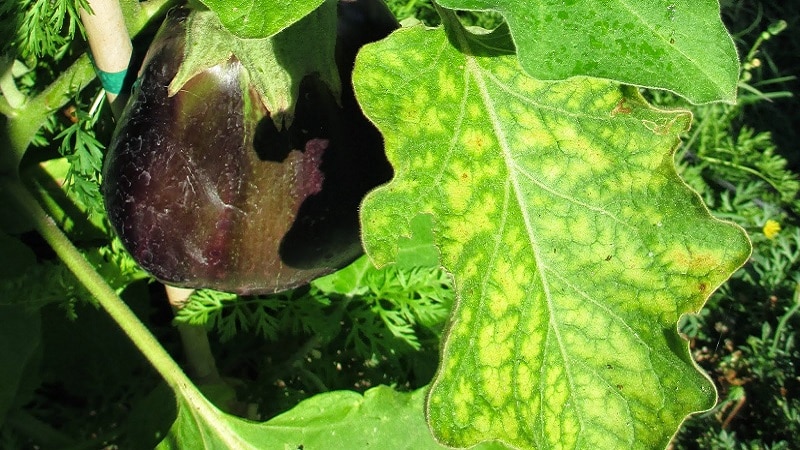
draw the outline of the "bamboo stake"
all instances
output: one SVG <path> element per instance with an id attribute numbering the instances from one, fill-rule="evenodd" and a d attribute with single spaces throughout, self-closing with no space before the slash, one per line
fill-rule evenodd
<path id="1" fill-rule="evenodd" d="M 132 53 L 132 43 L 125 24 L 123 13 L 118 0 L 88 0 L 88 5 L 92 11 L 81 9 L 80 14 L 86 33 L 95 67 L 115 116 L 121 111 L 124 101 L 116 102 L 117 98 L 122 90 L 129 66 Z"/>

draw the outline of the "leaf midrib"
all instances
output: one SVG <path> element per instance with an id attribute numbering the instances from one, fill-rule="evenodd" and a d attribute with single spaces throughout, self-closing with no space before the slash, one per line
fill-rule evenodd
<path id="1" fill-rule="evenodd" d="M 522 190 L 516 174 L 512 169 L 513 161 L 511 149 L 500 119 L 483 77 L 483 72 L 474 57 L 466 56 L 466 70 L 472 74 L 481 97 L 486 107 L 486 111 L 502 152 L 508 175 L 513 187 L 514 195 L 519 205 L 524 204 Z M 548 280 L 541 268 L 543 267 L 540 246 L 534 234 L 530 215 L 520 206 L 520 210 L 530 242 L 530 246 L 533 253 L 537 271 L 543 288 L 549 314 L 548 323 L 555 337 L 564 365 L 564 369 L 570 389 L 570 395 L 575 390 L 573 377 L 571 371 L 571 362 L 568 357 L 558 325 L 555 320 L 554 308 Z M 582 426 L 584 425 L 582 415 L 576 415 Z M 546 365 L 542 362 L 542 368 Z"/>

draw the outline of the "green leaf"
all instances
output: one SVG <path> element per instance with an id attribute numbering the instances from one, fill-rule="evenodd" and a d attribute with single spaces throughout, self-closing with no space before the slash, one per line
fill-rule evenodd
<path id="1" fill-rule="evenodd" d="M 495 438 L 521 448 L 663 448 L 688 413 L 712 407 L 716 394 L 710 381 L 698 371 L 676 327 L 680 315 L 699 310 L 713 290 L 747 259 L 751 247 L 742 229 L 712 218 L 698 197 L 677 176 L 672 155 L 692 117 L 685 111 L 656 111 L 632 88 L 599 79 L 575 78 L 561 82 L 540 82 L 526 75 L 514 56 L 482 57 L 466 45 L 481 44 L 481 36 L 448 36 L 440 29 L 413 27 L 396 32 L 386 40 L 363 48 L 353 76 L 358 100 L 385 137 L 387 154 L 395 169 L 395 179 L 368 195 L 362 206 L 363 237 L 367 253 L 380 265 L 398 258 L 398 241 L 412 234 L 412 221 L 421 214 L 430 215 L 443 266 L 453 274 L 458 300 L 443 347 L 442 361 L 428 400 L 428 418 L 437 438 L 448 445 L 464 447 Z"/>
<path id="2" fill-rule="evenodd" d="M 326 0 L 251 0 L 247 1 L 235 0 L 201 0 L 206 6 L 217 14 L 221 22 L 230 32 L 239 37 L 253 39 L 269 37 L 281 31 L 305 16 L 322 4 Z"/>
<path id="3" fill-rule="evenodd" d="M 344 449 L 348 448 L 361 449 L 371 448 L 384 449 L 441 449 L 445 448 L 435 442 L 424 422 L 423 407 L 425 393 L 423 389 L 410 393 L 400 393 L 387 386 L 379 386 L 367 391 L 363 395 L 349 391 L 336 391 L 317 395 L 302 402 L 291 410 L 266 422 L 256 423 L 224 414 L 203 400 L 183 400 L 179 409 L 178 419 L 166 439 L 159 444 L 158 449 L 217 448 L 229 450 L 246 449 Z M 485 445 L 478 448 L 484 450 L 505 448 L 497 445 Z"/>
<path id="4" fill-rule="evenodd" d="M 731 103 L 735 101 L 739 67 L 736 49 L 720 18 L 718 0 L 664 0 L 656 2 L 643 0 L 598 3 L 572 0 L 548 0 L 532 2 L 525 0 L 440 0 L 439 4 L 449 8 L 498 11 L 505 17 L 514 38 L 522 67 L 533 77 L 543 80 L 559 80 L 582 75 L 604 78 L 634 85 L 666 89 L 685 97 L 696 104 L 720 100 Z"/>
<path id="5" fill-rule="evenodd" d="M 434 243 L 434 237 L 432 231 L 432 220 L 430 216 L 426 215 L 421 215 L 412 219 L 410 223 L 410 228 L 412 233 L 410 237 L 403 237 L 398 242 L 398 249 L 397 266 L 401 268 L 428 267 L 437 267 L 440 265 L 438 252 Z"/>

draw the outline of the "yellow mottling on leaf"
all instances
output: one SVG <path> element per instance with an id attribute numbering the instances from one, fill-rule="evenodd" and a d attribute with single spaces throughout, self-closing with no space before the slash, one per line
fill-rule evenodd
<path id="1" fill-rule="evenodd" d="M 717 263 L 721 258 L 716 254 L 704 251 L 691 251 L 682 245 L 675 246 L 665 252 L 661 259 L 667 263 L 672 263 L 673 267 L 683 274 L 698 275 L 705 275 L 715 267 Z"/>
<path id="2" fill-rule="evenodd" d="M 510 440 L 514 440 L 518 439 L 521 433 L 520 428 L 520 424 L 523 423 L 520 418 L 515 415 L 513 410 L 506 408 L 503 412 L 500 418 L 500 425 Z"/>
<path id="3" fill-rule="evenodd" d="M 475 233 L 486 232 L 490 233 L 496 229 L 497 217 L 498 209 L 496 197 L 484 192 L 476 203 L 474 207 L 469 209 L 465 215 L 464 222 L 469 224 L 474 229 Z"/>
<path id="4" fill-rule="evenodd" d="M 579 134 L 575 128 L 574 124 L 562 120 L 555 123 L 552 127 L 551 132 L 554 136 L 558 136 L 558 141 L 561 145 L 561 143 L 568 143 L 573 141 L 578 138 Z"/>
<path id="5" fill-rule="evenodd" d="M 510 393 L 508 389 L 512 382 L 511 371 L 509 367 L 500 366 L 502 367 L 492 368 L 483 367 L 481 370 L 483 377 L 484 398 L 495 408 L 499 408 L 508 402 L 508 397 Z"/>
<path id="6" fill-rule="evenodd" d="M 486 133 L 480 130 L 474 129 L 466 129 L 461 136 L 461 142 L 464 146 L 465 150 L 473 154 L 473 157 L 481 156 L 488 149 L 494 147 L 494 139 Z"/>
<path id="7" fill-rule="evenodd" d="M 473 426 L 479 435 L 486 435 L 492 428 L 492 416 L 484 414 L 476 417 L 473 422 Z"/>
<path id="8" fill-rule="evenodd" d="M 606 185 L 608 189 L 627 194 L 634 195 L 640 194 L 645 185 L 649 180 L 650 174 L 642 172 L 630 171 L 629 173 L 621 174 L 614 178 L 606 180 Z M 638 213 L 636 208 L 631 208 L 631 211 L 634 211 L 633 217 L 637 217 L 641 214 Z"/>
<path id="9" fill-rule="evenodd" d="M 504 315 L 508 309 L 509 303 L 506 299 L 504 290 L 493 281 L 492 281 L 487 290 L 488 307 L 492 318 L 498 318 Z"/>
<path id="10" fill-rule="evenodd" d="M 598 218 L 596 216 L 584 215 L 576 215 L 571 222 L 568 222 L 568 228 L 570 239 L 573 243 L 582 246 L 589 246 L 595 242 L 595 226 L 596 228 Z M 585 252 L 581 252 L 581 258 L 592 258 Z"/>
<path id="11" fill-rule="evenodd" d="M 553 184 L 555 182 L 560 180 L 564 175 L 565 164 L 554 159 L 541 159 L 539 163 L 540 167 L 540 171 L 543 176 L 543 180 L 549 184 Z M 531 199 L 531 202 L 539 201 L 543 203 L 548 203 L 548 199 L 542 196 L 538 196 Z"/>
<path id="12" fill-rule="evenodd" d="M 506 255 L 509 255 L 509 258 L 514 259 L 530 249 L 530 239 L 521 229 L 517 228 L 506 230 L 506 234 L 503 238 L 503 243 Z"/>
<path id="13" fill-rule="evenodd" d="M 420 155 L 413 158 L 411 162 L 411 166 L 414 171 L 408 175 L 410 176 L 418 176 L 421 174 L 428 174 L 425 172 L 432 172 L 441 168 L 440 162 L 432 152 L 427 151 L 420 154 Z"/>
<path id="14" fill-rule="evenodd" d="M 567 394 L 566 385 L 562 368 L 558 366 L 549 366 L 545 376 L 545 390 L 546 394 L 554 399 L 559 398 L 565 398 Z"/>
<path id="15" fill-rule="evenodd" d="M 520 149 L 537 148 L 545 148 L 555 146 L 556 142 L 552 134 L 543 128 L 534 128 L 532 129 L 522 129 L 516 136 L 517 144 Z"/>
<path id="16" fill-rule="evenodd" d="M 523 287 L 518 278 L 525 278 L 520 273 L 520 269 L 525 270 L 522 265 L 515 265 L 504 259 L 500 259 L 496 264 L 496 269 L 493 273 L 494 284 L 504 296 L 507 303 L 514 304 L 519 304 L 524 300 L 525 294 Z"/>
<path id="17" fill-rule="evenodd" d="M 669 348 L 670 340 L 678 339 L 675 325 L 680 314 L 696 310 L 737 261 L 745 259 L 742 241 L 698 207 L 696 197 L 676 176 L 671 155 L 686 117 L 648 107 L 633 89 L 608 80 L 576 77 L 559 82 L 541 82 L 524 74 L 515 55 L 487 58 L 454 51 L 445 31 L 416 28 L 369 47 L 363 55 L 383 79 L 379 80 L 359 68 L 366 83 L 356 84 L 366 115 L 380 127 L 396 175 L 389 188 L 375 190 L 364 211 L 392 218 L 377 228 L 365 213 L 364 241 L 370 256 L 389 257 L 398 250 L 394 233 L 408 234 L 406 223 L 421 212 L 432 216 L 434 241 L 444 267 L 452 274 L 457 305 L 443 339 L 441 367 L 433 381 L 427 404 L 432 433 L 443 444 L 464 449 L 486 440 L 500 440 L 516 448 L 658 448 L 688 412 L 709 407 L 709 396 L 697 392 L 703 382 L 688 362 L 688 347 L 682 352 Z M 398 61 L 397 38 L 415 53 Z M 392 63 L 384 64 L 372 47 L 387 49 Z"/>
<path id="18" fill-rule="evenodd" d="M 564 448 L 576 448 L 574 443 L 578 436 L 581 428 L 581 424 L 576 416 L 574 411 L 569 411 L 564 413 L 562 425 L 563 434 L 561 437 L 562 439 L 560 443 Z"/>
<path id="19" fill-rule="evenodd" d="M 601 110 L 608 109 L 608 105 L 615 105 L 609 116 L 624 115 L 629 114 L 633 111 L 631 109 L 627 104 L 625 98 L 620 98 L 617 92 L 609 92 L 602 96 L 597 97 L 591 102 L 590 108 L 596 110 Z"/>
<path id="20" fill-rule="evenodd" d="M 507 80 L 519 74 L 519 70 L 515 70 L 511 67 L 507 65 L 498 65 L 492 69 L 495 76 L 499 79 L 503 80 Z"/>
<path id="21" fill-rule="evenodd" d="M 517 329 L 519 322 L 519 318 L 514 314 L 509 314 L 504 317 L 492 320 L 486 323 L 480 333 L 481 338 L 493 344 L 491 350 L 492 355 L 487 355 L 487 365 L 500 355 L 499 358 L 510 357 L 514 346 L 514 342 L 512 338 Z M 495 367 L 500 364 L 492 363 Z"/>
<path id="22" fill-rule="evenodd" d="M 453 167 L 454 170 L 458 170 L 458 174 L 456 178 L 450 178 L 446 180 L 444 188 L 447 201 L 454 214 L 460 215 L 464 213 L 469 205 L 472 192 L 472 186 L 463 179 L 469 177 L 469 173 L 465 169 Z"/>
<path id="23" fill-rule="evenodd" d="M 516 370 L 516 376 L 514 380 L 517 392 L 516 396 L 521 398 L 530 399 L 534 394 L 534 389 L 535 375 L 534 375 L 527 363 L 520 363 Z"/>
<path id="24" fill-rule="evenodd" d="M 452 402 L 454 418 L 461 426 L 469 425 L 471 413 L 470 415 L 471 408 L 474 402 L 474 394 L 469 384 L 462 380 L 459 384 L 457 389 L 453 396 Z"/>
<path id="25" fill-rule="evenodd" d="M 418 106 L 412 102 L 408 102 L 401 105 L 399 110 L 397 112 L 397 119 L 403 123 L 403 127 L 409 129 L 409 133 L 402 137 L 407 139 L 411 138 L 414 139 L 420 137 L 420 125 L 423 121 L 422 117 L 422 113 Z"/>
<path id="26" fill-rule="evenodd" d="M 459 97 L 460 93 L 458 89 L 454 78 L 450 76 L 449 69 L 439 71 L 439 95 L 444 98 L 449 99 L 456 99 Z"/>
<path id="27" fill-rule="evenodd" d="M 463 265 L 461 269 L 462 273 L 470 277 L 465 279 L 472 279 L 480 274 L 481 272 L 479 269 L 480 265 L 483 264 L 483 257 L 477 252 L 469 258 Z"/>
<path id="28" fill-rule="evenodd" d="M 541 333 L 528 333 L 523 340 L 523 346 L 527 353 L 533 355 L 538 355 L 542 352 L 543 336 Z M 543 318 L 531 313 L 528 317 L 529 318 L 528 323 L 525 327 L 525 329 L 535 330 L 540 329 L 543 325 Z"/>
<path id="29" fill-rule="evenodd" d="M 516 77 L 516 83 L 517 89 L 522 92 L 535 92 L 541 88 L 542 84 L 543 83 L 521 73 Z"/>
<path id="30" fill-rule="evenodd" d="M 407 63 L 403 58 L 399 57 L 399 54 L 395 53 L 387 53 L 383 59 L 382 57 L 382 64 L 386 67 L 391 67 L 396 69 L 401 68 Z"/>
<path id="31" fill-rule="evenodd" d="M 439 134 L 447 130 L 441 119 L 440 114 L 435 108 L 429 108 L 426 112 L 423 124 L 427 132 L 431 134 Z"/>
<path id="32" fill-rule="evenodd" d="M 602 149 L 598 148 L 590 139 L 591 137 L 576 135 L 567 140 L 560 140 L 571 159 L 578 159 L 571 165 L 580 167 L 588 165 L 594 170 L 601 170 L 610 166 L 610 162 L 603 157 L 602 153 Z"/>
<path id="33" fill-rule="evenodd" d="M 467 107 L 467 114 L 469 118 L 474 119 L 482 119 L 484 114 L 484 109 L 483 111 L 482 105 L 476 102 L 470 102 Z"/>

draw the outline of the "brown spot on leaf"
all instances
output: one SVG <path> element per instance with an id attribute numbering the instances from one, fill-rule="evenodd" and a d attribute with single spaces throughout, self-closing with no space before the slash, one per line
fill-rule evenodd
<path id="1" fill-rule="evenodd" d="M 630 107 L 626 106 L 626 100 L 625 98 L 621 98 L 618 102 L 613 110 L 612 110 L 610 115 L 615 116 L 619 114 L 629 114 L 633 111 Z"/>

